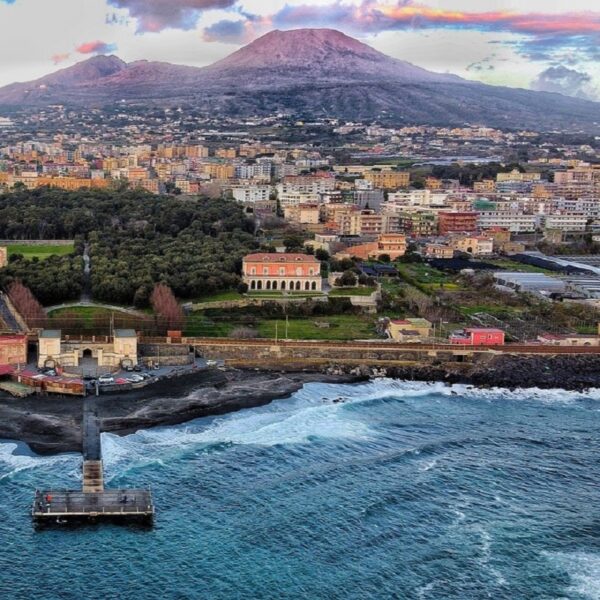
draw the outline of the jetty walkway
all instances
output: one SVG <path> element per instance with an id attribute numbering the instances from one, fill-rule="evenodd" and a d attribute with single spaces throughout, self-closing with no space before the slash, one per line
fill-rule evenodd
<path id="1" fill-rule="evenodd" d="M 104 483 L 100 428 L 95 408 L 95 398 L 89 396 L 85 401 L 83 415 L 83 436 L 82 445 L 83 461 L 82 470 L 83 478 L 81 490 L 36 490 L 31 514 L 36 523 L 46 523 L 93 522 L 100 520 L 107 520 L 119 522 L 134 522 L 153 523 L 154 509 L 151 491 L 147 489 L 105 489 Z"/>

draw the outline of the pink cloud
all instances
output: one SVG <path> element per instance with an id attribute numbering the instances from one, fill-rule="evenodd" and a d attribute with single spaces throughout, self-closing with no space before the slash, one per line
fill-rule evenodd
<path id="1" fill-rule="evenodd" d="M 470 29 L 485 32 L 503 32 L 521 35 L 525 38 L 511 43 L 520 52 L 532 59 L 546 59 L 559 50 L 570 49 L 595 60 L 600 57 L 600 12 L 592 11 L 555 13 L 502 11 L 472 12 L 434 8 L 426 4 L 405 0 L 396 1 L 364 0 L 359 4 L 350 4 L 342 0 L 336 0 L 327 5 L 288 5 L 268 17 L 260 17 L 240 11 L 241 20 L 218 22 L 204 30 L 204 40 L 237 43 L 243 43 L 265 32 L 267 28 L 329 27 L 341 29 L 350 34 L 375 34 L 380 32 L 408 29 Z"/>
<path id="2" fill-rule="evenodd" d="M 57 53 L 59 54 L 54 54 L 51 58 L 51 59 L 55 65 L 61 64 L 63 62 L 69 59 L 70 55 L 70 53 Z"/>
<path id="3" fill-rule="evenodd" d="M 115 44 L 109 44 L 99 40 L 88 42 L 83 43 L 76 47 L 76 51 L 81 54 L 107 54 L 115 51 L 117 48 Z"/>

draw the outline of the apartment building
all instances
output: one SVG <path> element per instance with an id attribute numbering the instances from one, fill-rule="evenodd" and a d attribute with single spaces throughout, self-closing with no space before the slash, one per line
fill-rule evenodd
<path id="1" fill-rule="evenodd" d="M 251 186 L 236 186 L 232 188 L 232 195 L 235 200 L 241 203 L 252 203 L 268 201 L 270 198 L 272 187 L 267 185 L 261 186 L 257 185 Z"/>
<path id="2" fill-rule="evenodd" d="M 453 233 L 469 233 L 476 232 L 478 227 L 478 212 L 450 212 L 442 211 L 438 213 L 438 230 L 440 235 L 447 235 Z"/>
<path id="3" fill-rule="evenodd" d="M 384 170 L 378 171 L 372 170 L 365 173 L 364 178 L 368 181 L 372 183 L 373 187 L 388 190 L 394 190 L 401 188 L 408 187 L 410 183 L 410 173 L 390 170 Z"/>
<path id="4" fill-rule="evenodd" d="M 478 214 L 478 225 L 480 229 L 488 229 L 496 227 L 506 229 L 512 233 L 530 233 L 536 231 L 538 222 L 538 215 L 523 214 L 515 211 L 483 211 Z"/>

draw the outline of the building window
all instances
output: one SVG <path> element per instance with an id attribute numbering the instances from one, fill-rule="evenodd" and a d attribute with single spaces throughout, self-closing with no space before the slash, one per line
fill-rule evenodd
<path id="1" fill-rule="evenodd" d="M 269 271 L 268 267 L 264 267 L 263 269 L 263 273 L 264 275 L 268 275 Z"/>
<path id="2" fill-rule="evenodd" d="M 254 266 L 251 270 L 251 275 L 256 275 L 256 269 Z"/>
<path id="3" fill-rule="evenodd" d="M 283 267 L 279 269 L 279 274 L 280 276 L 284 276 L 285 274 L 285 268 Z"/>

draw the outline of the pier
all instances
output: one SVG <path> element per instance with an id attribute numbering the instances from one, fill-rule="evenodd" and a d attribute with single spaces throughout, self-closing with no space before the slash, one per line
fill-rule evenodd
<path id="1" fill-rule="evenodd" d="M 36 490 L 32 511 L 32 518 L 36 523 L 59 524 L 74 522 L 94 522 L 102 520 L 117 522 L 135 522 L 151 524 L 155 515 L 151 491 L 147 489 L 105 489 L 101 448 L 100 427 L 94 408 L 94 399 L 90 398 L 85 401 L 83 415 L 83 432 L 82 449 L 83 453 L 82 476 L 82 490 Z"/>

